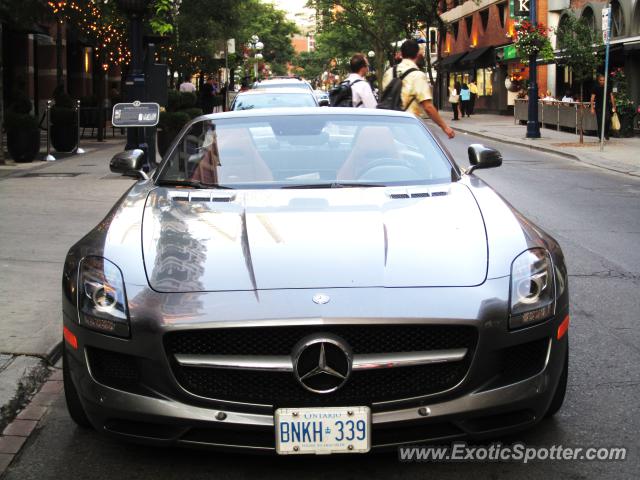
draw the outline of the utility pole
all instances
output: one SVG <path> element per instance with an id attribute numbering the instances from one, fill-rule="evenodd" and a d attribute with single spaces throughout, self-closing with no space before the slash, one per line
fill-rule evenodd
<path id="1" fill-rule="evenodd" d="M 526 138 L 540 138 L 541 135 L 538 120 L 538 96 L 537 73 L 537 52 L 529 56 L 529 91 L 528 116 Z M 529 4 L 530 22 L 534 28 L 537 27 L 537 9 L 536 0 L 529 0 Z"/>

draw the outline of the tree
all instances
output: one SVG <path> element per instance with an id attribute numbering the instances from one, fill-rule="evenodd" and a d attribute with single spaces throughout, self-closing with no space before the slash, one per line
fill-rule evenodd
<path id="1" fill-rule="evenodd" d="M 572 70 L 574 78 L 580 83 L 580 99 L 583 100 L 583 89 L 584 81 L 592 78 L 601 61 L 601 55 L 599 47 L 601 43 L 601 38 L 590 26 L 585 19 L 578 19 L 571 14 L 563 18 L 557 32 L 557 44 L 560 51 L 560 61 Z M 580 134 L 580 143 L 583 143 L 583 106 L 580 102 L 579 114 Z"/>
<path id="2" fill-rule="evenodd" d="M 247 45 L 252 35 L 257 35 L 265 46 L 262 52 L 264 59 L 264 63 L 268 63 L 275 74 L 281 75 L 286 73 L 289 64 L 293 59 L 295 53 L 291 41 L 294 34 L 299 33 L 295 23 L 287 19 L 285 14 L 282 10 L 276 9 L 271 3 L 264 3 L 258 0 L 247 0 L 243 10 L 246 12 L 238 29 L 237 41 L 236 45 Z"/>
<path id="3" fill-rule="evenodd" d="M 315 7 L 322 21 L 320 29 L 323 32 L 337 31 L 339 36 L 344 33 L 348 36 L 356 34 L 371 47 L 375 54 L 374 59 L 378 82 L 381 86 L 385 66 L 387 59 L 393 58 L 396 48 L 396 42 L 406 34 L 405 25 L 399 17 L 397 3 L 387 0 L 310 0 L 307 5 Z"/>
<path id="4" fill-rule="evenodd" d="M 434 28 L 443 29 L 444 25 L 440 17 L 438 10 L 438 2 L 433 0 L 399 0 L 395 2 L 396 8 L 396 14 L 399 19 L 401 24 L 405 26 L 406 38 L 410 38 L 415 31 L 425 31 L 428 43 L 429 39 L 429 29 Z M 435 82 L 433 76 L 431 61 L 431 57 L 429 53 L 429 44 L 427 43 L 425 55 L 428 76 L 432 87 Z"/>

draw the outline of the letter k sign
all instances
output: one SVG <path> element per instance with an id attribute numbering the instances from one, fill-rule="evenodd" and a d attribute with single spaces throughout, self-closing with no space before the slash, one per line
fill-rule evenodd
<path id="1" fill-rule="evenodd" d="M 519 0 L 519 11 L 522 12 L 528 12 L 530 11 L 529 4 L 529 0 Z"/>

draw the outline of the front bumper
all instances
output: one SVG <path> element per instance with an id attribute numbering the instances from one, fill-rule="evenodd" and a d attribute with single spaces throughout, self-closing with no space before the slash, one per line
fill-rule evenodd
<path id="1" fill-rule="evenodd" d="M 409 315 L 413 324 L 470 325 L 478 330 L 478 338 L 470 367 L 463 381 L 448 391 L 422 397 L 369 405 L 372 409 L 372 449 L 379 449 L 395 445 L 493 437 L 509 434 L 534 424 L 544 417 L 555 391 L 564 365 L 567 348 L 567 336 L 556 339 L 558 326 L 568 313 L 568 296 L 566 292 L 559 301 L 556 316 L 541 324 L 511 332 L 506 326 L 506 298 L 500 298 L 495 292 L 505 292 L 508 279 L 497 279 L 466 292 L 445 290 L 422 293 L 423 302 L 432 306 L 439 301 L 443 308 L 428 319 L 417 319 L 418 304 Z M 64 323 L 78 338 L 79 350 L 67 349 L 71 375 L 89 419 L 97 430 L 135 441 L 165 445 L 174 444 L 271 452 L 275 450 L 274 407 L 242 404 L 198 397 L 185 390 L 174 377 L 163 343 L 164 334 L 173 331 L 223 327 L 220 323 L 214 325 L 207 319 L 208 315 L 184 317 L 182 321 L 160 321 L 147 312 L 144 316 L 151 319 L 132 321 L 132 339 L 121 339 L 104 335 L 79 326 L 75 319 L 73 305 L 66 305 Z M 100 383 L 91 370 L 87 352 L 93 348 L 137 357 L 152 380 L 139 390 Z M 544 345 L 543 359 L 535 371 L 518 364 L 515 371 L 528 372 L 518 377 L 501 378 L 487 360 L 506 350 L 516 351 L 537 342 Z M 396 297 L 382 300 L 380 305 L 412 305 L 408 290 L 390 292 Z M 216 311 L 208 301 L 219 296 L 202 294 L 201 311 Z M 360 292 L 331 292 L 335 305 L 341 302 L 340 295 L 358 296 Z M 273 320 L 254 322 L 250 325 L 234 320 L 235 325 L 250 328 Z M 467 302 L 454 302 L 451 298 L 466 298 Z M 391 323 L 407 323 L 406 319 L 394 319 Z M 264 295 L 260 302 L 268 304 L 271 299 Z M 349 320 L 365 327 L 368 322 Z M 477 302 L 472 300 L 472 291 L 477 291 Z M 373 312 L 363 312 L 365 316 L 372 318 Z M 158 300 L 145 290 L 151 301 Z M 223 305 L 234 304 L 224 298 Z M 382 318 L 373 318 L 371 322 L 381 322 Z M 335 320 L 323 320 L 329 325 Z M 308 320 L 295 320 L 303 324 Z M 396 295 L 408 295 L 399 299 Z M 380 314 L 389 317 L 387 311 Z"/>
<path id="2" fill-rule="evenodd" d="M 82 402 L 91 421 L 98 430 L 131 440 L 164 445 L 172 444 L 256 450 L 268 452 L 275 450 L 274 418 L 273 414 L 260 414 L 200 407 L 184 403 L 168 398 L 159 398 L 122 391 L 102 385 L 94 380 L 86 367 L 71 357 L 73 379 L 80 393 Z M 372 413 L 372 449 L 378 449 L 396 445 L 459 439 L 479 439 L 507 434 L 535 424 L 543 417 L 554 393 L 564 362 L 567 341 L 565 336 L 560 342 L 550 338 L 548 357 L 543 370 L 534 376 L 518 382 L 492 389 L 479 389 L 450 400 L 409 408 L 381 411 Z"/>

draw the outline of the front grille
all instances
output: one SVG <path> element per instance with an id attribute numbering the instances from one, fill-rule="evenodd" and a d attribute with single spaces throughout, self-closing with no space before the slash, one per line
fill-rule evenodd
<path id="1" fill-rule="evenodd" d="M 477 340 L 476 328 L 466 326 L 400 325 L 322 325 L 306 326 L 244 328 L 175 332 L 165 335 L 165 345 L 176 379 L 187 391 L 202 397 L 238 402 L 271 405 L 277 408 L 290 406 L 359 405 L 390 401 L 436 393 L 452 388 L 463 379 L 469 367 Z M 343 338 L 353 349 L 354 354 L 400 352 L 468 348 L 464 361 L 388 369 L 354 371 L 346 384 L 336 392 L 320 395 L 305 390 L 295 379 L 292 373 L 186 367 L 179 366 L 174 359 L 173 354 L 262 355 L 289 355 L 297 342 L 309 334 L 319 332 L 335 334 Z"/>
<path id="2" fill-rule="evenodd" d="M 318 325 L 316 326 L 296 326 L 212 329 L 171 332 L 165 335 L 165 345 L 169 355 L 180 354 L 251 355 L 289 355 L 297 342 L 308 335 L 315 333 L 331 333 L 339 336 L 345 340 L 356 354 L 403 352 L 463 348 L 472 348 L 476 341 L 476 328 L 467 326 L 418 325 Z"/>

